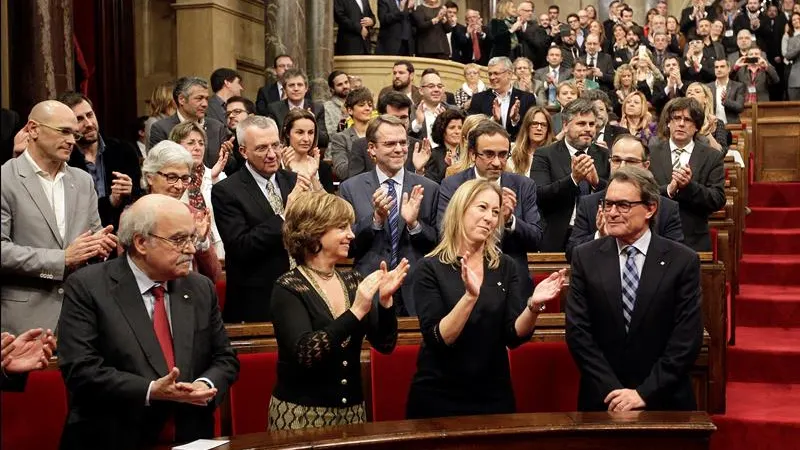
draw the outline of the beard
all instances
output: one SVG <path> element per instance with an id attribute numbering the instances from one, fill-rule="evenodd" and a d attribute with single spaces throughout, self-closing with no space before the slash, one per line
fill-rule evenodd
<path id="1" fill-rule="evenodd" d="M 392 83 L 394 90 L 402 90 L 406 88 L 410 85 L 410 78 L 409 80 L 404 82 L 400 80 L 394 79 Z"/>

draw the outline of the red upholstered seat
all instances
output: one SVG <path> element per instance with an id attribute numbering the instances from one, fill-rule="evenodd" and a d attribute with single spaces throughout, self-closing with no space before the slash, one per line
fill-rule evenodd
<path id="1" fill-rule="evenodd" d="M 67 393 L 59 370 L 44 370 L 30 373 L 28 378 L 25 391 L 20 393 L 12 392 L 2 392 L 0 403 L 0 408 L 2 416 L 2 428 L 0 449 L 19 450 L 54 450 L 58 448 L 60 438 L 67 414 Z"/>
<path id="2" fill-rule="evenodd" d="M 574 411 L 577 407 L 577 396 L 579 380 L 579 373 L 569 352 L 565 342 L 528 342 L 509 352 L 511 375 L 516 401 L 517 412 L 522 413 L 545 412 L 563 412 Z"/>
<path id="3" fill-rule="evenodd" d="M 224 311 L 224 306 L 226 298 L 226 280 L 223 279 L 216 282 L 216 290 L 218 298 L 218 303 L 220 312 Z"/>
<path id="4" fill-rule="evenodd" d="M 401 420 L 405 419 L 407 400 L 411 383 L 417 367 L 416 363 L 420 345 L 398 345 L 390 355 L 384 355 L 371 348 L 371 365 L 373 422 L 382 421 Z"/>
<path id="5" fill-rule="evenodd" d="M 276 369 L 278 352 L 264 352 L 260 353 L 241 354 L 238 356 L 240 363 L 240 371 L 238 381 L 230 387 L 231 417 L 232 425 L 231 430 L 233 435 L 266 431 L 268 426 L 268 405 L 277 377 Z"/>

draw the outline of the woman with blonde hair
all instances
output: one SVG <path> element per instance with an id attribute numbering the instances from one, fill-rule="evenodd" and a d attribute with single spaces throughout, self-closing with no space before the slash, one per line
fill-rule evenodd
<path id="1" fill-rule="evenodd" d="M 545 309 L 545 303 L 558 296 L 564 283 L 565 270 L 554 273 L 537 285 L 531 297 L 526 300 L 521 298 L 519 284 L 529 281 L 518 279 L 514 261 L 498 249 L 502 190 L 497 183 L 486 180 L 474 179 L 462 184 L 450 199 L 443 217 L 440 244 L 419 263 L 415 273 L 414 297 L 427 300 L 418 304 L 418 318 L 423 339 L 407 403 L 407 419 L 450 416 L 515 413 L 515 405 L 507 353 L 507 348 L 515 348 L 531 338 L 538 315 Z"/>
<path id="2" fill-rule="evenodd" d="M 627 129 L 631 135 L 635 136 L 644 142 L 648 142 L 655 133 L 657 125 L 649 110 L 647 100 L 643 93 L 638 91 L 634 91 L 625 98 L 622 104 L 622 117 L 620 121 L 619 126 Z"/>
<path id="3" fill-rule="evenodd" d="M 282 232 L 283 243 L 291 257 L 297 262 L 297 266 L 277 279 L 271 294 L 272 321 L 278 346 L 277 380 L 269 404 L 269 430 L 312 428 L 366 422 L 359 360 L 365 335 L 372 347 L 382 353 L 391 353 L 397 342 L 397 322 L 393 297 L 408 272 L 408 261 L 403 259 L 394 270 L 388 271 L 384 261 L 381 268 L 363 278 L 358 272 L 337 269 L 336 264 L 346 258 L 354 235 L 351 228 L 355 219 L 353 207 L 343 199 L 323 191 L 301 193 L 287 206 Z M 372 305 L 376 294 L 379 300 Z"/>
<path id="4" fill-rule="evenodd" d="M 173 93 L 175 85 L 175 81 L 169 81 L 160 84 L 152 91 L 151 96 L 148 102 L 149 112 L 149 116 L 145 123 L 145 144 L 149 146 L 150 138 L 150 130 L 152 125 L 157 121 L 175 114 L 177 109 L 174 102 Z"/>
<path id="5" fill-rule="evenodd" d="M 664 78 L 661 72 L 655 65 L 652 60 L 652 54 L 649 50 L 645 49 L 644 55 L 637 55 L 632 58 L 630 62 L 630 66 L 634 72 L 634 81 L 636 85 L 636 89 L 643 93 L 650 103 L 655 93 L 663 92 L 666 85 Z"/>
<path id="6" fill-rule="evenodd" d="M 501 0 L 496 6 L 495 18 L 491 19 L 489 25 L 489 39 L 493 43 L 490 58 L 502 56 L 512 58 L 518 54 L 520 43 L 516 32 L 520 30 L 523 24 L 518 18 L 515 4 L 513 0 Z"/>
<path id="7" fill-rule="evenodd" d="M 477 124 L 484 120 L 492 120 L 484 114 L 474 114 L 466 117 L 463 121 L 461 131 L 461 141 L 455 158 L 449 154 L 444 158 L 448 166 L 444 176 L 449 176 L 467 169 L 471 167 L 474 162 L 469 155 L 467 142 L 469 133 Z"/>
<path id="8" fill-rule="evenodd" d="M 456 105 L 464 110 L 468 110 L 470 105 L 472 96 L 475 94 L 486 90 L 486 85 L 480 78 L 480 66 L 471 62 L 464 67 L 464 75 L 465 81 L 459 89 L 454 93 L 455 97 Z"/>
<path id="9" fill-rule="evenodd" d="M 622 104 L 626 97 L 635 91 L 636 91 L 635 74 L 634 68 L 629 64 L 626 63 L 619 66 L 615 72 L 613 82 L 615 90 L 615 95 L 611 95 L 610 97 L 612 101 L 612 108 L 617 117 L 622 117 Z"/>
<path id="10" fill-rule="evenodd" d="M 687 87 L 686 93 L 686 97 L 693 98 L 700 104 L 704 111 L 705 115 L 705 121 L 703 126 L 697 133 L 695 137 L 698 141 L 703 142 L 718 151 L 726 151 L 729 145 L 728 136 L 728 132 L 723 121 L 717 118 L 714 112 L 712 103 L 714 98 L 708 86 L 702 83 L 694 82 Z"/>
<path id="11" fill-rule="evenodd" d="M 537 106 L 529 109 L 523 119 L 516 141 L 512 145 L 512 149 L 511 158 L 508 160 L 506 170 L 525 176 L 529 176 L 533 155 L 536 149 L 550 144 L 555 141 L 555 136 L 553 130 L 551 116 L 545 107 Z"/>

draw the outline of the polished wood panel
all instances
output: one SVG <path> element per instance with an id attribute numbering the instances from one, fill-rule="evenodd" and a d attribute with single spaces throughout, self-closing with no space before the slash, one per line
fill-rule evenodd
<path id="1" fill-rule="evenodd" d="M 568 449 L 572 450 L 611 449 L 696 450 L 709 448 L 710 436 L 717 429 L 705 412 L 640 412 L 602 413 L 544 413 L 462 417 L 370 423 L 328 428 L 256 433 L 230 438 L 230 442 L 216 449 L 223 450 L 268 449 L 272 450 L 329 449 L 363 448 L 368 449 L 498 449 Z"/>
<path id="2" fill-rule="evenodd" d="M 743 122 L 751 124 L 753 131 L 753 147 L 755 158 L 755 181 L 778 182 L 800 181 L 800 101 L 791 102 L 777 102 L 757 103 L 751 106 L 751 111 L 742 118 Z"/>

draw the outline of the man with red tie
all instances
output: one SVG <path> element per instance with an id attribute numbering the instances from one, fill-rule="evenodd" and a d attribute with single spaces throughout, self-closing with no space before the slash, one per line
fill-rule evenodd
<path id="1" fill-rule="evenodd" d="M 133 449 L 213 437 L 214 410 L 238 375 L 239 364 L 224 329 L 213 284 L 210 280 L 190 270 L 197 239 L 193 218 L 188 209 L 177 200 L 161 195 L 148 195 L 133 204 L 122 216 L 119 229 L 120 241 L 127 251 L 125 256 L 77 271 L 66 280 L 63 307 L 58 327 L 59 343 L 59 364 L 69 395 L 69 411 L 61 442 L 61 449 Z"/>

